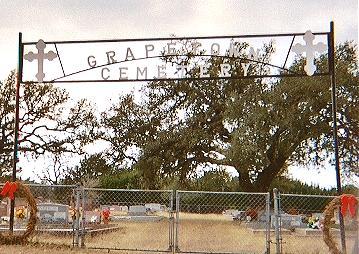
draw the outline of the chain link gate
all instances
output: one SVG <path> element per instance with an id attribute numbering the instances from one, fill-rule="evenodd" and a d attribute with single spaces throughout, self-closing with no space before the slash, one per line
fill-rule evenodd
<path id="1" fill-rule="evenodd" d="M 273 219 L 276 231 L 276 254 L 287 253 L 299 254 L 303 253 L 314 254 L 327 254 L 329 250 L 323 239 L 322 222 L 324 209 L 335 196 L 314 195 L 292 194 L 283 194 L 274 189 L 274 206 L 275 210 Z M 358 235 L 358 227 L 354 219 L 345 221 L 345 231 L 347 248 L 348 254 L 357 253 L 357 249 Z M 331 233 L 340 247 L 341 237 L 339 227 L 339 210 L 333 218 L 333 223 L 331 227 Z"/>
<path id="2" fill-rule="evenodd" d="M 75 245 L 74 238 L 76 219 L 70 215 L 75 207 L 76 185 L 49 185 L 29 184 L 30 190 L 37 201 L 38 213 L 38 222 L 36 228 L 36 233 L 31 240 L 35 242 L 48 243 L 52 243 L 64 245 Z"/>
<path id="3" fill-rule="evenodd" d="M 175 251 L 178 253 L 270 253 L 270 197 L 269 193 L 250 193 L 228 192 L 211 192 L 189 191 L 177 191 L 176 198 L 176 220 Z"/>
<path id="4" fill-rule="evenodd" d="M 81 212 L 81 246 L 85 246 L 89 249 L 99 249 L 133 251 L 158 252 L 173 252 L 173 246 L 173 195 L 173 191 L 151 190 L 132 190 L 83 188 L 83 194 Z"/>

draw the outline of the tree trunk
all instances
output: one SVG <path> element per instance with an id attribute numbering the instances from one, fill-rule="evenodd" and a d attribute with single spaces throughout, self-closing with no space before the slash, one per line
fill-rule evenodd
<path id="1" fill-rule="evenodd" d="M 248 192 L 268 192 L 271 184 L 273 180 L 277 177 L 282 168 L 285 164 L 286 159 L 279 157 L 268 165 L 262 172 L 258 174 L 256 181 L 252 182 L 250 180 L 248 172 L 245 173 L 238 171 L 240 175 L 239 180 L 239 188 L 241 191 Z"/>

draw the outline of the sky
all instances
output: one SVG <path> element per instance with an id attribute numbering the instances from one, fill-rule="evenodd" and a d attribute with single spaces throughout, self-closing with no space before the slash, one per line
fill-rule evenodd
<path id="1" fill-rule="evenodd" d="M 309 29 L 315 32 L 328 32 L 330 20 L 335 22 L 335 42 L 343 42 L 347 40 L 358 42 L 358 0 L 315 0 L 240 0 L 234 1 L 206 0 L 202 1 L 188 0 L 155 1 L 135 0 L 109 0 L 105 1 L 83 0 L 74 1 L 62 0 L 25 1 L 15 0 L 0 0 L 0 80 L 5 79 L 9 72 L 17 67 L 18 33 L 22 32 L 24 41 L 36 41 L 40 39 L 52 41 L 63 40 L 112 39 L 166 37 L 172 34 L 179 36 L 205 36 L 304 32 Z M 89 89 L 83 89 L 84 84 L 63 85 L 75 97 L 85 97 L 99 105 L 104 105 L 116 95 L 124 92 L 124 88 L 116 84 L 91 85 Z M 291 173 L 294 177 L 310 183 L 316 183 L 327 187 L 335 185 L 335 173 L 330 169 L 322 170 L 321 174 L 309 171 L 293 169 Z M 103 95 L 99 100 L 99 94 Z"/>

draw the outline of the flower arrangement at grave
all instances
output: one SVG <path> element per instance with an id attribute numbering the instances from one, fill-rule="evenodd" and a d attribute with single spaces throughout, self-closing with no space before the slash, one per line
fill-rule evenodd
<path id="1" fill-rule="evenodd" d="M 322 226 L 322 221 L 317 217 L 312 216 L 308 218 L 308 220 L 307 227 L 313 229 L 322 229 L 323 225 Z"/>
<path id="2" fill-rule="evenodd" d="M 108 209 L 104 209 L 101 214 L 102 219 L 104 223 L 104 224 L 108 224 L 109 222 L 110 214 L 110 210 Z"/>
<path id="3" fill-rule="evenodd" d="M 258 218 L 258 214 L 257 210 L 256 210 L 252 208 L 248 208 L 245 212 L 245 215 L 248 222 L 250 221 L 257 220 Z"/>
<path id="4" fill-rule="evenodd" d="M 10 198 L 10 200 L 14 200 L 15 196 L 25 198 L 28 204 L 29 214 L 29 218 L 28 222 L 26 226 L 26 230 L 20 235 L 6 234 L 0 234 L 0 244 L 23 244 L 27 242 L 28 237 L 34 233 L 37 220 L 37 206 L 36 201 L 31 192 L 29 187 L 18 181 L 14 182 L 6 182 L 0 194 L 0 202 L 4 198 Z M 17 218 L 21 219 L 25 218 L 26 213 L 25 208 L 22 210 L 18 209 L 15 214 Z"/>
<path id="5" fill-rule="evenodd" d="M 26 211 L 25 207 L 19 207 L 21 208 L 17 208 L 15 213 L 15 217 L 20 220 L 21 220 L 25 219 L 26 215 Z"/>
<path id="6" fill-rule="evenodd" d="M 332 200 L 326 207 L 324 212 L 323 233 L 323 239 L 326 244 L 329 248 L 330 254 L 343 254 L 338 248 L 337 244 L 334 239 L 330 231 L 332 223 L 332 219 L 334 218 L 334 212 L 340 209 L 340 213 L 342 214 L 343 218 L 347 216 L 357 222 L 359 218 L 358 217 L 358 200 L 354 195 L 344 194 L 337 197 Z"/>

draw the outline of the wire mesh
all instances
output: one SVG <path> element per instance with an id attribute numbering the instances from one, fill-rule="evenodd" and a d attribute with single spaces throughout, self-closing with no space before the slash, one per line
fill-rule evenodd
<path id="1" fill-rule="evenodd" d="M 82 228 L 85 234 L 85 238 L 84 242 L 87 248 L 130 250 L 157 251 L 166 252 L 172 250 L 173 234 L 173 218 L 172 213 L 173 191 L 167 191 L 131 190 L 88 189 L 84 189 L 84 196 L 83 219 Z"/>
<path id="2" fill-rule="evenodd" d="M 269 205 L 268 199 L 269 193 L 247 193 L 225 192 L 199 192 L 179 191 L 177 197 L 177 225 L 176 252 L 226 253 L 265 253 L 268 239 L 269 219 L 267 206 Z"/>

